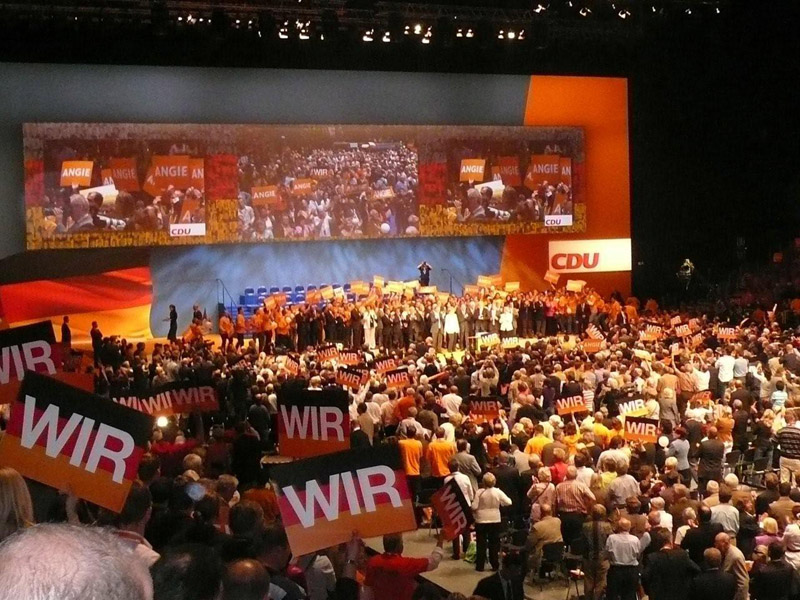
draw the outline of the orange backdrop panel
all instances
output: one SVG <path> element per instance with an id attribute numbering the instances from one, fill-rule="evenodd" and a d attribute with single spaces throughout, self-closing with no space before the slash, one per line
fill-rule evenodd
<path id="1" fill-rule="evenodd" d="M 557 235 L 510 235 L 506 237 L 501 270 L 504 279 L 508 281 L 520 281 L 523 288 L 547 289 L 549 285 L 542 278 L 547 268 L 549 240 L 554 237 L 558 239 L 630 238 L 630 184 L 628 122 L 628 99 L 627 80 L 622 78 L 533 76 L 530 81 L 523 124 L 530 126 L 570 126 L 583 127 L 585 132 L 585 186 L 587 231 L 583 233 Z M 630 294 L 631 282 L 630 272 L 616 273 L 581 274 L 588 284 L 605 294 L 617 289 L 624 295 Z"/>

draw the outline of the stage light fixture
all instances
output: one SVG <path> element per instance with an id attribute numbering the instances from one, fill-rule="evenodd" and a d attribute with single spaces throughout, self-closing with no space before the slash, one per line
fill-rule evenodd
<path id="1" fill-rule="evenodd" d="M 374 33 L 374 29 L 370 29 L 365 31 L 362 37 L 362 41 L 367 42 L 373 42 L 374 38 L 373 39 Z"/>
<path id="2" fill-rule="evenodd" d="M 547 10 L 547 7 L 540 3 L 532 10 L 536 13 L 539 14 Z"/>
<path id="3" fill-rule="evenodd" d="M 498 32 L 497 38 L 501 40 L 505 39 L 505 31 L 502 29 L 501 28 Z"/>
<path id="4" fill-rule="evenodd" d="M 382 42 L 386 43 L 390 43 L 391 41 L 391 35 L 389 31 L 385 31 L 382 38 Z"/>
<path id="5" fill-rule="evenodd" d="M 414 34 L 417 35 L 421 35 L 422 31 L 422 25 L 420 24 L 415 24 L 414 27 Z"/>
<path id="6" fill-rule="evenodd" d="M 508 40 L 513 41 L 515 38 L 516 40 L 516 34 L 513 30 L 509 30 L 507 36 Z"/>
<path id="7" fill-rule="evenodd" d="M 462 38 L 464 37 L 464 33 L 462 28 L 459 28 L 456 32 L 456 37 L 458 38 Z"/>
<path id="8" fill-rule="evenodd" d="M 279 39 L 284 40 L 289 40 L 289 20 L 284 21 L 280 28 L 278 33 Z"/>
<path id="9" fill-rule="evenodd" d="M 432 34 L 432 28 L 429 26 L 426 31 L 422 38 L 421 42 L 424 44 L 428 44 L 431 42 Z"/>
<path id="10" fill-rule="evenodd" d="M 517 35 L 517 40 L 520 41 L 524 41 L 525 37 L 525 30 L 523 29 L 521 29 Z"/>
<path id="11" fill-rule="evenodd" d="M 297 20 L 295 24 L 298 32 L 298 39 L 305 41 L 309 40 L 311 36 L 310 33 L 311 21 L 303 21 Z"/>
<path id="12" fill-rule="evenodd" d="M 472 38 L 474 37 L 474 33 L 472 29 L 470 28 L 468 28 L 465 35 L 466 38 Z"/>
<path id="13" fill-rule="evenodd" d="M 622 19 L 624 20 L 629 17 L 631 13 L 626 9 L 623 9 L 619 11 L 618 16 Z"/>
<path id="14" fill-rule="evenodd" d="M 584 7 L 580 9 L 579 13 L 582 17 L 586 17 L 592 14 L 592 10 L 587 7 Z"/>

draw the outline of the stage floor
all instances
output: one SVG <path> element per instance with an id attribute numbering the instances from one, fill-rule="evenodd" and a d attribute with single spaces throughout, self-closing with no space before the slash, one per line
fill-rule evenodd
<path id="1" fill-rule="evenodd" d="M 481 573 L 476 572 L 474 565 L 461 560 L 455 560 L 451 558 L 452 552 L 450 544 L 446 542 L 444 547 L 445 557 L 436 570 L 422 575 L 423 578 L 448 591 L 460 593 L 468 597 L 471 596 L 478 582 L 483 578 L 493 574 L 487 565 L 487 571 Z M 436 543 L 435 536 L 435 530 L 430 533 L 426 527 L 415 531 L 404 533 L 404 555 L 412 557 L 428 557 Z M 546 583 L 541 590 L 538 584 L 534 586 L 526 582 L 524 589 L 526 598 L 540 600 L 565 600 L 567 593 L 566 579 Z M 382 538 L 378 537 L 365 540 L 366 545 L 377 552 L 383 552 Z M 574 600 L 575 592 L 574 583 L 571 587 L 571 596 Z M 579 589 L 583 592 L 583 586 L 579 582 Z"/>

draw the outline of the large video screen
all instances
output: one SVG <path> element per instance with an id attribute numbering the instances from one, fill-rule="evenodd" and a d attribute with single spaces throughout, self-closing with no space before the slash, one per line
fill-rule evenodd
<path id="1" fill-rule="evenodd" d="M 220 243 L 260 243 L 307 240 L 523 234 L 585 231 L 584 166 L 584 130 L 577 127 L 488 127 L 299 125 L 295 126 L 35 123 L 24 125 L 27 249 L 139 246 Z"/>

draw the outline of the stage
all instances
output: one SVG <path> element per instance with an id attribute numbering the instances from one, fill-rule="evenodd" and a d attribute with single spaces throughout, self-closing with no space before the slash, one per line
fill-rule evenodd
<path id="1" fill-rule="evenodd" d="M 445 557 L 437 569 L 421 576 L 424 579 L 452 593 L 461 593 L 467 597 L 471 596 L 476 586 L 481 579 L 493 574 L 487 565 L 487 571 L 481 573 L 476 572 L 474 565 L 461 560 L 452 560 L 451 544 L 446 542 L 444 547 Z M 436 543 L 435 530 L 430 531 L 426 528 L 422 528 L 415 531 L 404 534 L 404 555 L 417 558 L 429 556 Z M 541 589 L 538 584 L 534 586 L 526 582 L 524 589 L 526 598 L 541 600 L 564 600 L 567 595 L 566 580 L 562 579 L 546 583 Z M 382 539 L 378 537 L 365 540 L 366 545 L 371 549 L 377 552 L 383 552 Z M 572 591 L 570 595 L 573 599 L 575 595 L 574 584 L 570 584 Z M 579 589 L 583 591 L 583 586 L 579 582 Z"/>

